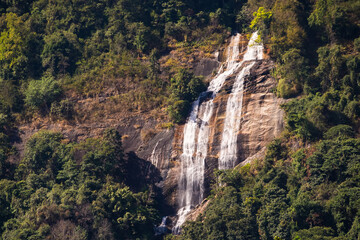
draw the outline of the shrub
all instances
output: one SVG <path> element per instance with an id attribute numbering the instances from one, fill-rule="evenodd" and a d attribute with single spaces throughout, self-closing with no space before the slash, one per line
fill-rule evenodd
<path id="1" fill-rule="evenodd" d="M 296 240 L 301 240 L 320 239 L 327 240 L 334 239 L 334 234 L 335 236 L 334 230 L 328 227 L 315 227 L 308 229 L 304 229 L 294 233 L 293 235 L 293 239 Z"/>
<path id="2" fill-rule="evenodd" d="M 53 102 L 51 105 L 50 113 L 53 118 L 57 119 L 61 119 L 61 118 L 69 120 L 73 118 L 74 112 L 74 107 L 72 102 L 68 100 L 63 100 L 59 102 Z"/>
<path id="3" fill-rule="evenodd" d="M 345 106 L 344 112 L 348 118 L 355 119 L 360 116 L 360 102 L 355 100 L 350 102 Z"/>
<path id="4" fill-rule="evenodd" d="M 307 71 L 306 62 L 303 56 L 302 57 L 299 49 L 295 49 L 293 48 L 286 52 L 282 57 L 280 66 L 278 67 L 278 71 L 281 76 L 278 86 L 278 92 L 281 97 L 286 98 L 294 96 L 301 92 L 301 87 L 304 83 L 307 77 Z"/>
<path id="5" fill-rule="evenodd" d="M 351 138 L 355 137 L 355 133 L 352 127 L 348 125 L 344 125 L 340 124 L 342 125 L 338 125 L 331 128 L 324 134 L 325 139 L 332 140 L 338 138 L 344 139 L 347 138 Z"/>
<path id="6" fill-rule="evenodd" d="M 0 80 L 0 87 L 1 85 L 0 92 L 0 103 L 1 107 L 0 106 L 0 111 L 2 110 L 1 108 L 7 109 L 16 109 L 19 101 L 18 96 L 18 92 L 16 88 L 12 83 L 13 82 L 1 79 Z"/>
<path id="7" fill-rule="evenodd" d="M 269 25 L 271 17 L 272 17 L 272 13 L 271 11 L 267 12 L 266 13 L 263 7 L 259 7 L 258 11 L 253 13 L 254 19 L 251 21 L 250 28 L 253 29 L 259 30 L 262 33 L 266 28 L 267 30 Z"/>
<path id="8" fill-rule="evenodd" d="M 41 55 L 43 67 L 47 68 L 51 73 L 55 74 L 59 74 L 73 73 L 76 67 L 76 62 L 78 58 L 79 54 L 79 45 L 77 36 L 69 31 L 57 31 L 49 35 L 44 36 L 44 46 L 43 51 Z"/>
<path id="9" fill-rule="evenodd" d="M 277 92 L 279 97 L 285 98 L 289 98 L 295 96 L 299 92 L 297 86 L 298 85 L 293 85 L 293 83 L 287 79 L 283 78 L 282 77 L 279 81 L 277 88 Z"/>
<path id="10" fill-rule="evenodd" d="M 27 171 L 30 172 L 38 173 L 42 171 L 47 168 L 54 170 L 57 170 L 59 158 L 58 151 L 61 144 L 62 137 L 61 133 L 57 133 L 48 131 L 40 131 L 35 134 L 30 138 L 26 144 L 25 154 L 23 159 L 20 165 L 25 166 Z"/>
<path id="11" fill-rule="evenodd" d="M 202 92 L 206 90 L 206 86 L 203 82 L 201 78 L 193 76 L 195 75 L 186 69 L 180 69 L 178 73 L 171 80 L 171 84 L 170 89 L 171 93 L 170 98 L 170 105 L 167 110 L 170 118 L 175 123 L 182 123 L 185 119 L 190 110 L 191 102 L 195 100 L 200 94 Z"/>
<path id="12" fill-rule="evenodd" d="M 182 123 L 185 121 L 186 117 L 190 110 L 191 106 L 190 102 L 186 100 L 178 100 L 180 101 L 176 101 L 166 109 L 170 117 L 174 123 Z"/>
<path id="13" fill-rule="evenodd" d="M 48 109 L 51 103 L 52 103 L 59 99 L 62 94 L 62 89 L 56 80 L 52 77 L 46 76 L 40 80 L 36 80 L 30 81 L 28 87 L 25 92 L 25 104 L 31 108 L 39 110 L 43 110 L 43 108 Z"/>
<path id="14" fill-rule="evenodd" d="M 192 73 L 186 69 L 180 69 L 178 73 L 171 80 L 171 84 L 170 88 L 171 92 L 171 97 L 172 99 L 181 100 L 186 100 L 190 102 L 193 101 L 198 97 L 200 93 L 206 90 L 206 86 L 205 85 L 199 77 L 195 77 L 193 73 Z"/>
<path id="15" fill-rule="evenodd" d="M 318 56 L 318 61 L 319 63 L 315 70 L 315 75 L 321 82 L 321 86 L 323 91 L 329 90 L 332 86 L 334 89 L 338 89 L 341 85 L 338 80 L 341 79 L 344 72 L 346 72 L 344 68 L 344 58 L 342 54 L 342 47 L 339 45 L 328 46 L 321 47 L 317 50 Z"/>

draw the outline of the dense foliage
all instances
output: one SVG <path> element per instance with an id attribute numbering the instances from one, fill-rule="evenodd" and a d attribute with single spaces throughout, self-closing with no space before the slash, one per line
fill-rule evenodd
<path id="1" fill-rule="evenodd" d="M 223 1 L 163 1 L 97 0 L 86 1 L 82 0 L 69 1 L 57 0 L 8 1 L 2 0 L 0 4 L 0 81 L 5 85 L 11 97 L 6 103 L 12 110 L 24 112 L 28 115 L 40 111 L 42 115 L 49 113 L 51 102 L 61 100 L 58 93 L 63 90 L 74 91 L 80 96 L 98 96 L 109 89 L 131 108 L 145 110 L 163 107 L 171 101 L 174 110 L 169 111 L 170 119 L 178 122 L 187 116 L 186 105 L 194 99 L 174 99 L 172 79 L 176 73 L 192 67 L 186 63 L 179 64 L 169 61 L 160 69 L 159 58 L 170 50 L 182 46 L 189 53 L 196 49 L 204 53 L 209 53 L 219 46 L 226 35 L 225 28 L 238 26 L 241 28 L 247 24 L 248 19 L 244 17 L 237 21 L 237 15 L 244 3 L 235 0 Z M 48 90 L 45 84 L 54 84 Z M 203 90 L 200 88 L 194 88 L 190 91 Z M 40 84 L 44 89 L 40 91 Z M 187 103 L 178 103 L 183 100 Z"/>
<path id="2" fill-rule="evenodd" d="M 360 216 L 359 193 L 359 179 L 360 141 L 345 134 L 340 134 L 330 140 L 323 140 L 310 149 L 300 149 L 291 155 L 287 144 L 278 139 L 269 146 L 264 162 L 259 162 L 254 166 L 246 165 L 238 169 L 218 173 L 213 188 L 213 193 L 209 198 L 211 202 L 204 214 L 195 222 L 190 222 L 185 226 L 183 235 L 175 239 L 197 239 L 198 235 L 202 239 L 304 239 L 358 239 L 360 233 L 358 220 Z"/>
<path id="3" fill-rule="evenodd" d="M 66 143 L 61 134 L 47 131 L 41 131 L 31 137 L 27 143 L 24 158 L 15 170 L 15 175 L 13 179 L 1 179 L 0 184 L 0 205 L 2 239 L 132 239 L 136 238 L 145 239 L 150 239 L 154 236 L 153 227 L 159 220 L 153 189 L 151 185 L 141 186 L 144 190 L 137 193 L 126 185 L 128 177 L 127 161 L 122 154 L 121 137 L 116 130 L 106 130 L 102 139 L 89 139 L 84 143 L 78 144 Z"/>
<path id="4" fill-rule="evenodd" d="M 0 239 L 154 239 L 154 225 L 160 222 L 154 185 L 145 181 L 135 187 L 132 174 L 137 163 L 124 156 L 119 135 L 114 129 L 106 131 L 103 137 L 80 143 L 69 142 L 59 133 L 40 131 L 30 138 L 20 163 L 14 163 L 17 126 L 38 117 L 70 121 L 76 116 L 76 99 L 107 95 L 124 110 L 141 112 L 153 110 L 167 112 L 167 121 L 183 123 L 187 116 L 192 103 L 206 87 L 203 77 L 192 74 L 195 59 L 209 56 L 233 30 L 244 33 L 258 30 L 265 45 L 267 54 L 275 61 L 276 67 L 273 73 L 278 82 L 275 92 L 281 98 L 292 98 L 283 107 L 286 114 L 286 130 L 282 137 L 271 144 L 264 160 L 232 171 L 216 172 L 209 206 L 199 219 L 186 225 L 181 236 L 169 236 L 169 238 L 190 239 L 354 239 L 360 238 L 359 171 L 360 143 L 358 139 L 360 110 L 360 2 L 356 0 L 201 0 L 197 1 L 185 0 L 0 0 Z"/>

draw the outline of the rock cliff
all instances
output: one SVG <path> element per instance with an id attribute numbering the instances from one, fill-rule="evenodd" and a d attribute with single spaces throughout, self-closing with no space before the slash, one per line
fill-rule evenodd
<path id="1" fill-rule="evenodd" d="M 238 160 L 237 164 L 243 165 L 247 163 L 251 163 L 252 160 L 264 157 L 266 145 L 280 134 L 283 129 L 283 119 L 284 113 L 281 108 L 281 104 L 285 103 L 285 100 L 277 98 L 273 92 L 276 82 L 270 73 L 275 64 L 270 60 L 260 60 L 252 67 L 250 75 L 245 79 L 244 86 L 244 95 L 243 106 L 240 129 L 238 133 Z M 206 180 L 205 184 L 208 193 L 213 171 L 218 166 L 219 151 L 227 100 L 232 84 L 233 76 L 226 81 L 228 81 L 223 90 L 216 98 L 216 113 L 211 121 L 213 130 L 210 137 L 209 146 L 209 155 L 206 161 Z M 206 198 L 193 212 L 188 215 L 188 219 L 195 220 L 200 213 L 204 211 L 209 202 Z"/>
<path id="2" fill-rule="evenodd" d="M 256 158 L 261 158 L 265 151 L 266 145 L 272 140 L 280 134 L 283 128 L 283 111 L 280 106 L 285 100 L 277 98 L 273 92 L 276 82 L 270 73 L 275 64 L 270 60 L 262 60 L 257 62 L 251 70 L 250 76 L 245 79 L 244 86 L 244 96 L 240 130 L 238 133 L 238 163 L 247 163 Z M 213 170 L 218 167 L 219 152 L 227 101 L 236 74 L 227 79 L 222 91 L 216 97 L 214 101 L 215 105 L 215 113 L 210 122 L 212 131 L 211 132 L 209 142 L 209 153 L 206 162 L 205 184 L 208 192 L 212 176 Z M 168 177 L 165 181 L 164 193 L 167 197 L 170 205 L 176 205 L 176 188 L 178 176 L 180 171 L 179 166 L 183 136 L 183 129 L 180 125 L 175 131 L 176 132 L 173 144 L 172 167 L 169 171 Z"/>

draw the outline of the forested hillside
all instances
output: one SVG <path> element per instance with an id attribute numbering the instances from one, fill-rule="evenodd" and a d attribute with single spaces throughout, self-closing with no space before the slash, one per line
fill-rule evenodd
<path id="1" fill-rule="evenodd" d="M 360 0 L 202 0 L 196 1 L 180 0 L 0 0 L 0 239 L 264 239 L 360 239 L 360 144 L 359 140 L 360 94 Z M 15 145 L 19 140 L 19 126 L 37 121 L 48 122 L 67 122 L 79 125 L 86 121 L 96 121 L 114 113 L 147 115 L 160 119 L 163 128 L 171 128 L 185 122 L 192 103 L 207 86 L 207 79 L 193 73 L 194 64 L 201 59 L 211 57 L 213 52 L 223 47 L 226 40 L 233 33 L 249 34 L 257 30 L 269 56 L 276 64 L 272 74 L 278 82 L 273 90 L 278 97 L 288 99 L 283 108 L 286 114 L 286 128 L 282 135 L 269 146 L 265 157 L 247 165 L 230 170 L 216 172 L 208 207 L 198 219 L 185 225 L 180 235 L 155 236 L 154 226 L 160 225 L 163 203 L 156 183 L 159 179 L 146 177 L 152 166 L 123 152 L 122 144 L 123 138 L 115 129 L 107 129 L 100 135 L 82 142 L 71 141 L 58 132 L 40 131 L 29 139 L 21 155 Z M 95 105 L 90 109 L 83 109 L 77 102 L 83 99 L 97 99 L 104 96 L 109 98 L 105 109 Z"/>

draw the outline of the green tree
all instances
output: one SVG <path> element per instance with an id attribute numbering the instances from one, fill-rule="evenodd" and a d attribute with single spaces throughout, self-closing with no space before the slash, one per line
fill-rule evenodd
<path id="1" fill-rule="evenodd" d="M 280 59 L 286 51 L 293 49 L 306 49 L 307 46 L 303 46 L 306 40 L 306 32 L 304 29 L 305 27 L 303 23 L 306 16 L 304 12 L 305 4 L 307 4 L 302 1 L 296 0 L 291 2 L 286 0 L 276 0 L 274 6 L 272 9 L 272 16 L 270 29 L 271 39 L 271 43 L 270 47 L 272 51 L 271 55 L 279 59 Z"/>
<path id="2" fill-rule="evenodd" d="M 255 12 L 253 14 L 254 18 L 251 22 L 250 27 L 252 29 L 254 29 L 259 31 L 260 35 L 264 35 L 266 33 L 269 28 L 270 20 L 272 16 L 272 12 L 271 11 L 267 12 L 265 11 L 264 7 L 259 7 L 259 9 Z"/>
<path id="3" fill-rule="evenodd" d="M 298 231 L 293 234 L 293 240 L 313 240 L 317 239 L 322 240 L 329 240 L 334 239 L 334 230 L 328 227 L 313 227 L 315 228 L 306 229 Z"/>
<path id="4" fill-rule="evenodd" d="M 330 128 L 324 135 L 325 139 L 332 140 L 338 138 L 344 139 L 348 138 L 352 138 L 355 137 L 355 133 L 352 127 L 348 125 L 337 125 L 337 126 Z"/>
<path id="5" fill-rule="evenodd" d="M 122 187 L 118 184 L 113 184 L 109 181 L 101 191 L 97 199 L 92 204 L 98 219 L 110 219 L 116 230 L 116 234 L 126 239 L 138 238 L 145 239 L 150 239 L 153 235 L 153 222 L 157 220 L 158 216 L 156 211 L 153 207 L 151 202 L 147 202 L 148 197 L 147 197 L 146 193 L 132 193 L 128 187 Z"/>
<path id="6" fill-rule="evenodd" d="M 338 90 L 341 85 L 340 81 L 343 76 L 344 72 L 344 60 L 342 54 L 341 46 L 337 45 L 327 46 L 321 47 L 317 50 L 318 56 L 318 61 L 319 63 L 315 70 L 315 75 L 321 82 L 321 86 L 323 91 L 327 90 L 331 87 Z"/>
<path id="7" fill-rule="evenodd" d="M 314 8 L 308 19 L 310 26 L 315 26 L 319 29 L 323 29 L 331 43 L 336 43 L 340 39 L 350 39 L 355 37 L 358 35 L 359 27 L 354 25 L 354 21 L 355 19 L 351 17 L 354 14 L 359 14 L 358 7 L 352 7 L 357 4 L 356 1 L 350 0 L 351 1 L 337 0 L 316 0 Z"/>
<path id="8" fill-rule="evenodd" d="M 18 80 L 22 78 L 27 77 L 28 72 L 29 60 L 28 54 L 29 54 L 28 44 L 29 40 L 32 36 L 32 34 L 26 26 L 23 18 L 18 16 L 14 13 L 9 13 L 5 15 L 5 21 L 3 24 L 2 31 L 0 37 L 0 64 L 1 68 L 0 72 L 2 79 L 14 79 Z"/>
<path id="9" fill-rule="evenodd" d="M 167 109 L 167 111 L 171 120 L 175 123 L 183 123 L 185 120 L 191 108 L 191 104 L 189 101 L 185 100 L 180 100 L 173 102 Z"/>
<path id="10" fill-rule="evenodd" d="M 26 144 L 26 146 L 24 158 L 21 162 L 20 169 L 24 170 L 24 173 L 33 173 L 38 174 L 47 169 L 50 169 L 55 176 L 59 170 L 61 161 L 60 156 L 61 156 L 59 151 L 61 146 L 62 134 L 48 131 L 40 131 L 31 137 Z"/>
<path id="11" fill-rule="evenodd" d="M 286 98 L 294 96 L 300 93 L 302 89 L 301 89 L 305 82 L 307 77 L 307 65 L 305 60 L 303 56 L 301 56 L 300 50 L 296 49 L 291 49 L 282 56 L 281 62 L 277 70 L 280 75 L 280 79 L 277 87 L 278 95 L 281 97 Z"/>
<path id="12" fill-rule="evenodd" d="M 180 69 L 178 73 L 171 80 L 171 87 L 170 85 L 171 97 L 172 99 L 185 100 L 189 101 L 189 102 L 193 101 L 198 97 L 200 93 L 206 90 L 205 84 L 202 81 L 199 77 L 195 77 L 193 73 L 186 69 Z"/>
<path id="13" fill-rule="evenodd" d="M 20 99 L 19 95 L 20 95 L 16 86 L 11 81 L 0 79 L 0 85 L 2 86 L 0 89 L 0 100 L 1 108 L 0 112 L 6 112 L 7 109 L 14 111 L 19 110 L 21 105 L 20 103 Z"/>
<path id="14" fill-rule="evenodd" d="M 191 103 L 194 100 L 199 97 L 200 93 L 206 90 L 206 86 L 199 77 L 195 77 L 193 73 L 186 69 L 180 69 L 178 73 L 171 79 L 171 83 L 170 88 L 171 93 L 169 101 L 170 101 L 170 105 L 167 110 L 171 119 L 175 122 L 179 123 L 184 121 L 190 109 Z"/>
<path id="15" fill-rule="evenodd" d="M 68 31 L 57 31 L 50 35 L 46 35 L 44 39 L 44 47 L 41 55 L 43 67 L 49 70 L 53 75 L 60 74 L 64 74 L 68 73 L 72 74 L 76 68 L 76 62 L 78 61 L 80 54 L 80 46 L 76 35 Z"/>

